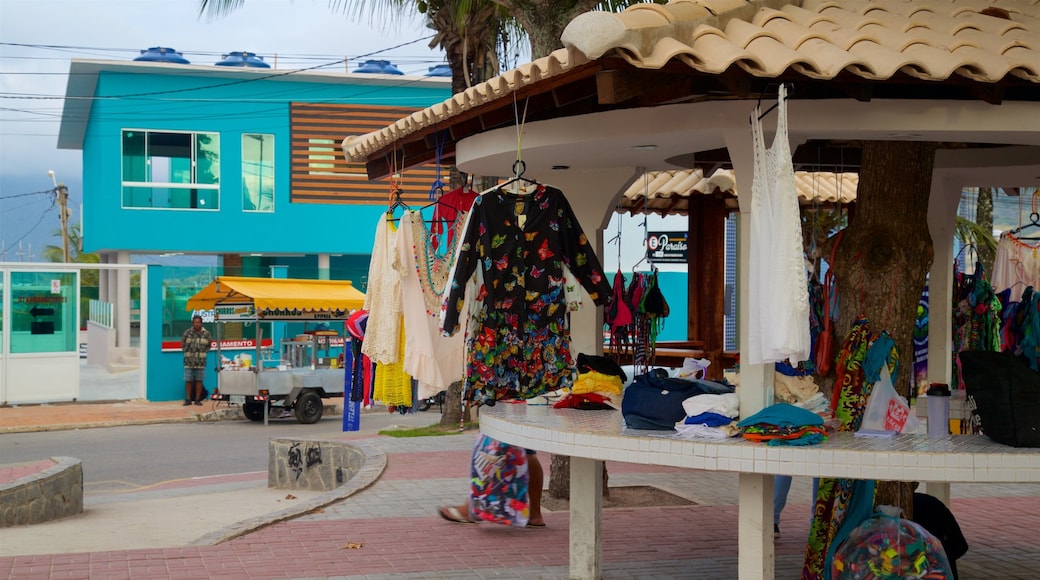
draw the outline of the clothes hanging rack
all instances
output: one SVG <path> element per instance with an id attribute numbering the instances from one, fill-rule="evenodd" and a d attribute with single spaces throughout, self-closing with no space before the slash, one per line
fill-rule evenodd
<path id="1" fill-rule="evenodd" d="M 770 83 L 766 85 L 759 97 L 754 111 L 759 111 L 761 107 L 761 103 L 766 93 L 770 87 L 775 86 L 779 89 L 782 84 L 786 91 L 785 100 L 789 98 L 793 91 L 793 83 L 789 82 L 783 82 L 781 83 Z M 761 121 L 779 106 L 781 100 L 779 100 L 763 112 L 758 115 L 757 120 Z M 754 114 L 749 117 L 749 122 L 752 123 L 756 120 Z"/>

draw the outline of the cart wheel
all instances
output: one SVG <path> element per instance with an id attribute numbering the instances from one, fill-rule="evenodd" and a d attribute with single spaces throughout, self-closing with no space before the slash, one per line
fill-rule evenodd
<path id="1" fill-rule="evenodd" d="M 430 409 L 432 405 L 431 399 L 424 399 L 418 402 L 418 411 L 426 411 Z"/>
<path id="2" fill-rule="evenodd" d="M 253 401 L 243 403 L 242 410 L 245 417 L 251 421 L 262 422 L 264 415 L 264 403 Z"/>
<path id="3" fill-rule="evenodd" d="M 323 404 L 320 396 L 314 392 L 304 392 L 297 399 L 294 406 L 295 416 L 300 423 L 307 424 L 313 424 L 320 420 L 323 414 Z"/>

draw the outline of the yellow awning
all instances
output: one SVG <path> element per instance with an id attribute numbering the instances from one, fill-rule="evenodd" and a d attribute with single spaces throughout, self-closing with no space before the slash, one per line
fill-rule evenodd
<path id="1" fill-rule="evenodd" d="M 223 276 L 218 277 L 188 300 L 186 310 L 208 310 L 219 304 L 252 304 L 257 311 L 281 309 L 296 309 L 306 311 L 345 311 L 363 308 L 365 297 L 363 293 L 355 289 L 350 281 L 331 280 L 277 279 Z"/>

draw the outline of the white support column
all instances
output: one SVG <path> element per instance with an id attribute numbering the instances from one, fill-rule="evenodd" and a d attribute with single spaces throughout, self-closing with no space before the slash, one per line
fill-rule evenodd
<path id="1" fill-rule="evenodd" d="M 929 199 L 928 218 L 928 227 L 933 242 L 934 256 L 929 275 L 928 362 L 928 382 L 950 383 L 952 379 L 952 296 L 954 251 L 953 246 L 957 209 L 961 196 L 961 185 L 959 181 L 936 172 L 933 176 Z"/>
<path id="2" fill-rule="evenodd" d="M 130 271 L 126 269 L 119 269 L 116 274 L 117 283 L 115 288 L 116 292 L 116 300 L 114 305 L 116 324 L 116 348 L 127 348 L 131 346 L 130 337 L 130 316 L 131 312 L 130 287 Z M 117 264 L 130 264 L 130 253 L 126 251 L 119 251 L 117 255 Z"/>
<path id="3" fill-rule="evenodd" d="M 115 290 L 118 284 L 117 271 L 111 269 L 104 271 L 102 276 L 105 280 L 104 291 L 100 296 L 101 300 L 111 303 L 115 303 Z M 115 253 L 109 252 L 106 255 L 106 263 L 113 264 L 118 263 L 117 256 Z"/>
<path id="4" fill-rule="evenodd" d="M 775 556 L 772 534 L 772 498 L 773 480 L 771 475 L 741 473 L 739 477 L 738 551 L 739 555 L 738 576 L 739 580 L 761 580 L 774 578 Z M 750 230 L 751 186 L 753 178 L 754 154 L 750 130 L 726 132 L 725 141 L 733 164 L 737 187 L 740 216 L 738 227 L 738 260 L 737 269 L 739 350 L 747 353 L 749 332 L 748 308 L 749 298 L 747 278 L 758 274 L 749 270 L 750 240 L 757 233 Z M 742 361 L 740 365 L 740 417 L 747 417 L 773 403 L 773 364 L 749 364 Z"/>
<path id="5" fill-rule="evenodd" d="M 950 506 L 950 500 L 951 496 L 950 491 L 950 482 L 925 482 L 925 493 L 934 497 L 940 500 L 948 507 Z"/>
<path id="6" fill-rule="evenodd" d="M 751 200 L 751 189 L 754 161 L 752 140 L 750 130 L 726 132 L 725 139 L 733 165 L 739 204 L 737 281 L 738 295 L 738 345 L 741 353 L 747 352 L 749 333 L 748 307 L 749 299 L 747 278 L 757 273 L 749 272 L 750 240 L 756 234 L 750 230 Z M 773 403 L 773 364 L 750 364 L 740 361 L 740 417 L 746 417 Z"/>
<path id="7" fill-rule="evenodd" d="M 109 270 L 100 270 L 98 278 L 98 282 L 99 286 L 98 291 L 98 300 L 103 301 L 109 301 L 108 295 L 110 285 Z M 111 262 L 110 253 L 101 253 L 99 256 L 101 264 L 107 264 Z"/>
<path id="8" fill-rule="evenodd" d="M 327 253 L 321 253 L 317 255 L 318 265 L 318 279 L 327 280 L 330 278 L 330 255 Z"/>
<path id="9" fill-rule="evenodd" d="M 543 181 L 563 191 L 589 241 L 602 263 L 603 257 L 603 230 L 609 223 L 616 196 L 632 181 L 635 169 L 631 167 L 588 171 L 566 170 L 539 177 Z M 602 350 L 603 309 L 592 304 L 586 293 L 582 308 L 571 314 L 572 353 L 600 354 Z"/>
<path id="10" fill-rule="evenodd" d="M 569 577 L 573 580 L 599 580 L 602 576 L 602 480 L 603 462 L 587 458 L 571 457 L 570 464 L 570 490 L 582 490 L 582 493 L 571 493 L 569 511 L 570 516 L 569 533 L 570 548 L 569 559 Z"/>
<path id="11" fill-rule="evenodd" d="M 754 474 L 740 473 L 738 487 L 739 501 L 738 524 L 738 580 L 773 580 L 775 573 L 775 553 L 772 532 L 772 506 L 773 476 L 766 474 Z"/>

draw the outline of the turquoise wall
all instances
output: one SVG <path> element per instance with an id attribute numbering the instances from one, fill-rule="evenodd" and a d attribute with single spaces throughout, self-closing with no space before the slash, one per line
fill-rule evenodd
<path id="1" fill-rule="evenodd" d="M 83 216 L 88 228 L 84 233 L 85 252 L 123 248 L 135 253 L 162 252 L 231 253 L 370 254 L 376 222 L 386 205 L 290 204 L 290 156 L 289 101 L 425 107 L 449 97 L 451 88 L 420 87 L 404 81 L 391 87 L 369 84 L 324 83 L 265 80 L 242 82 L 227 78 L 100 72 L 83 147 Z M 121 209 L 121 131 L 127 129 L 218 132 L 220 136 L 221 175 L 219 211 Z M 243 133 L 267 133 L 275 135 L 275 211 L 271 213 L 242 212 L 240 160 Z"/>
<path id="2" fill-rule="evenodd" d="M 151 322 L 146 330 L 149 347 L 146 369 L 146 399 L 150 401 L 164 401 L 183 400 L 185 396 L 185 384 L 183 378 L 183 352 L 163 352 L 160 347 L 163 339 L 163 293 L 164 273 L 163 266 L 148 266 L 148 288 L 149 320 L 158 322 Z M 211 393 L 217 384 L 215 365 L 215 353 L 211 352 L 208 359 L 204 384 Z"/>

